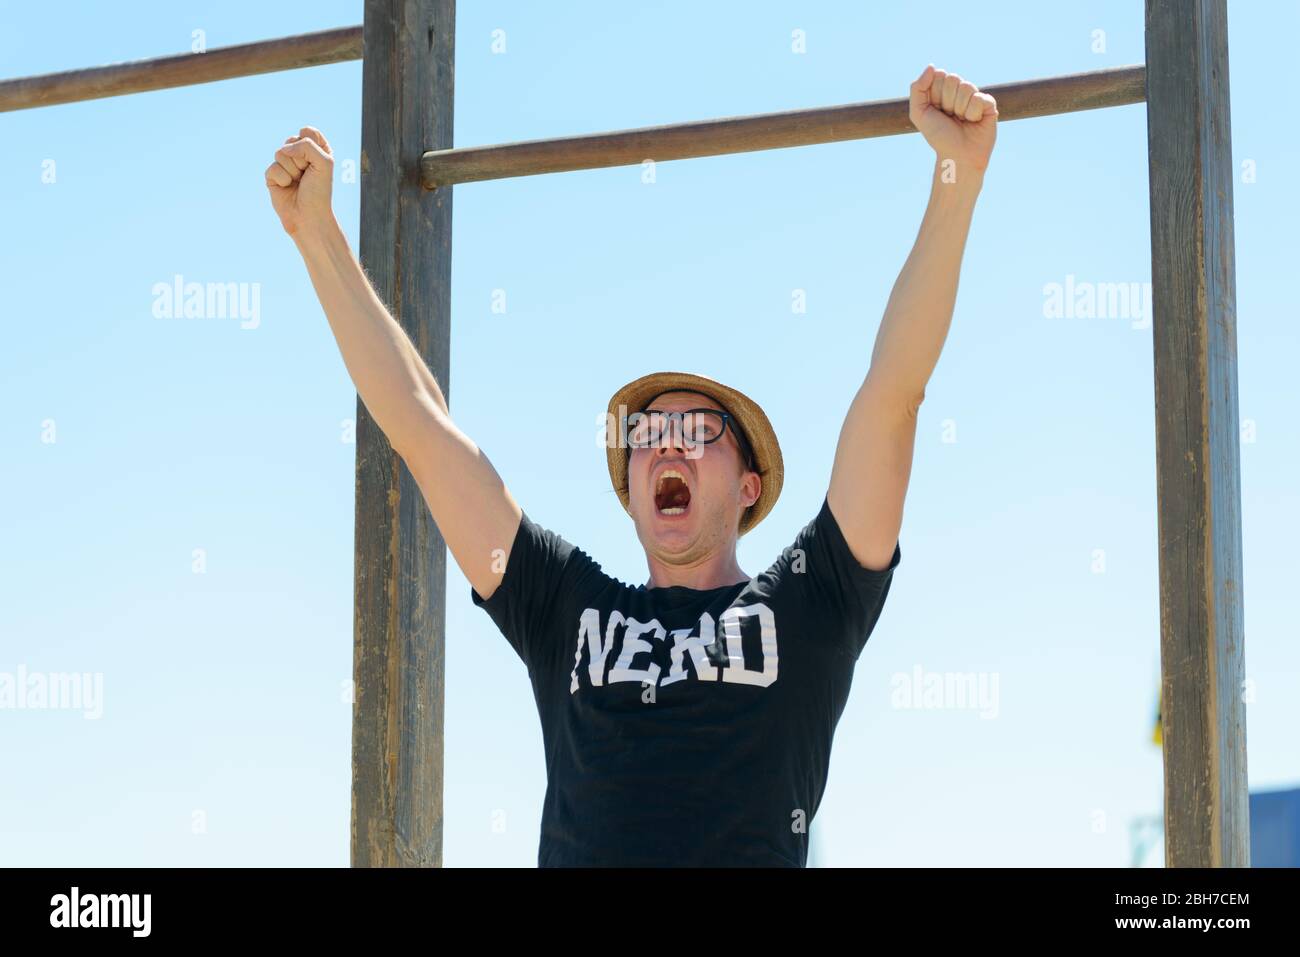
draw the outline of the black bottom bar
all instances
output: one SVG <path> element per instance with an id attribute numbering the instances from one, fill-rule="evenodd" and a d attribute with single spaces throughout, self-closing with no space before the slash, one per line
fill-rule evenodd
<path id="1" fill-rule="evenodd" d="M 6 946 L 37 937 L 44 943 L 72 937 L 79 945 L 147 939 L 173 943 L 338 943 L 356 937 L 379 943 L 393 935 L 416 936 L 432 949 L 465 931 L 486 943 L 514 930 L 537 943 L 580 935 L 584 941 L 655 940 L 668 945 L 703 922 L 747 934 L 794 933 L 815 945 L 832 925 L 849 926 L 864 947 L 873 941 L 930 945 L 943 940 L 988 944 L 1043 938 L 1056 941 L 1098 936 L 1183 941 L 1194 936 L 1228 947 L 1245 945 L 1254 931 L 1292 933 L 1300 870 L 1175 870 L 943 870 L 663 871 L 538 870 L 14 869 L 0 872 L 0 918 Z"/>

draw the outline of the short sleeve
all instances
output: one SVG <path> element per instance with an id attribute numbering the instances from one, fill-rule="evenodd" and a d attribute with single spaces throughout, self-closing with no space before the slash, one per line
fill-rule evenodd
<path id="1" fill-rule="evenodd" d="M 863 567 L 852 552 L 825 497 L 818 513 L 798 534 L 794 542 L 782 555 L 782 571 L 798 584 L 797 588 L 809 605 L 812 616 L 820 619 L 838 645 L 855 659 L 859 657 L 879 618 L 891 585 L 894 570 L 901 561 L 901 547 L 897 542 L 889 566 L 878 571 Z"/>
<path id="2" fill-rule="evenodd" d="M 554 532 L 531 520 L 525 511 L 522 515 L 500 583 L 488 599 L 483 599 L 471 585 L 471 599 L 474 605 L 484 609 L 531 672 L 538 663 L 552 659 L 561 634 L 562 623 L 557 616 L 573 604 L 568 601 L 583 576 L 599 570 L 599 566 L 584 552 Z"/>

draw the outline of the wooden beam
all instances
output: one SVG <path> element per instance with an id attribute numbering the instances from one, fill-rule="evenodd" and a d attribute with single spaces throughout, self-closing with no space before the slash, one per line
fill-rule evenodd
<path id="1" fill-rule="evenodd" d="M 1146 43 L 1156 420 L 1166 859 L 1168 867 L 1250 866 L 1245 709 L 1242 695 L 1244 642 L 1232 163 L 1226 0 L 1146 0 Z"/>
<path id="2" fill-rule="evenodd" d="M 351 861 L 354 866 L 442 866 L 445 588 L 446 547 L 415 482 L 358 397 L 356 440 L 354 679 Z M 452 200 L 450 190 L 431 197 L 420 187 L 419 156 L 429 145 L 450 146 L 453 133 L 454 0 L 365 0 L 361 175 L 360 259 L 379 294 L 408 335 L 450 402 L 449 355 Z"/>
<path id="3" fill-rule="evenodd" d="M 0 82 L 0 112 L 13 111 L 198 84 L 240 77 L 360 59 L 363 53 L 361 26 L 353 26 L 252 43 L 214 48 L 202 53 L 189 53 L 93 68 L 13 79 Z"/>
<path id="4" fill-rule="evenodd" d="M 908 119 L 908 100 L 904 98 L 556 138 L 425 152 L 421 164 L 425 188 L 433 189 L 451 184 L 566 171 L 639 164 L 648 159 L 663 161 L 860 139 L 916 132 Z M 1137 65 L 985 87 L 997 99 L 1000 119 L 1011 120 L 1138 103 L 1145 98 L 1144 67 Z"/>

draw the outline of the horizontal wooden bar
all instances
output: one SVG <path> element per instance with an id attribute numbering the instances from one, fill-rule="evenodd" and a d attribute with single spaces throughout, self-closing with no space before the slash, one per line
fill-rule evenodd
<path id="1" fill-rule="evenodd" d="M 575 170 L 639 164 L 646 160 L 662 161 L 818 144 L 917 132 L 908 119 L 908 100 L 903 98 L 710 120 L 567 137 L 424 152 L 420 163 L 426 189 L 461 183 Z M 1145 67 L 1141 64 L 980 88 L 996 97 L 1000 120 L 1020 119 L 1138 103 L 1145 99 Z"/>
<path id="2" fill-rule="evenodd" d="M 353 26 L 251 43 L 214 48 L 202 53 L 189 53 L 99 67 L 0 81 L 0 113 L 197 84 L 234 78 L 360 59 L 363 54 L 362 26 Z"/>

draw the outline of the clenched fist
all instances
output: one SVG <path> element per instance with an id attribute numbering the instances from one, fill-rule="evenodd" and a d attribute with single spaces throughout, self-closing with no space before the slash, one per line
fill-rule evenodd
<path id="1" fill-rule="evenodd" d="M 954 159 L 959 169 L 972 169 L 982 172 L 987 168 L 996 137 L 997 108 L 995 99 L 958 75 L 937 69 L 930 64 L 910 87 L 909 118 L 942 160 Z"/>
<path id="2" fill-rule="evenodd" d="M 333 158 L 328 142 L 320 131 L 311 127 L 303 127 L 297 136 L 290 136 L 275 154 L 275 161 L 267 168 L 265 178 L 273 206 L 286 232 L 293 236 L 327 226 L 333 219 L 331 204 Z"/>

